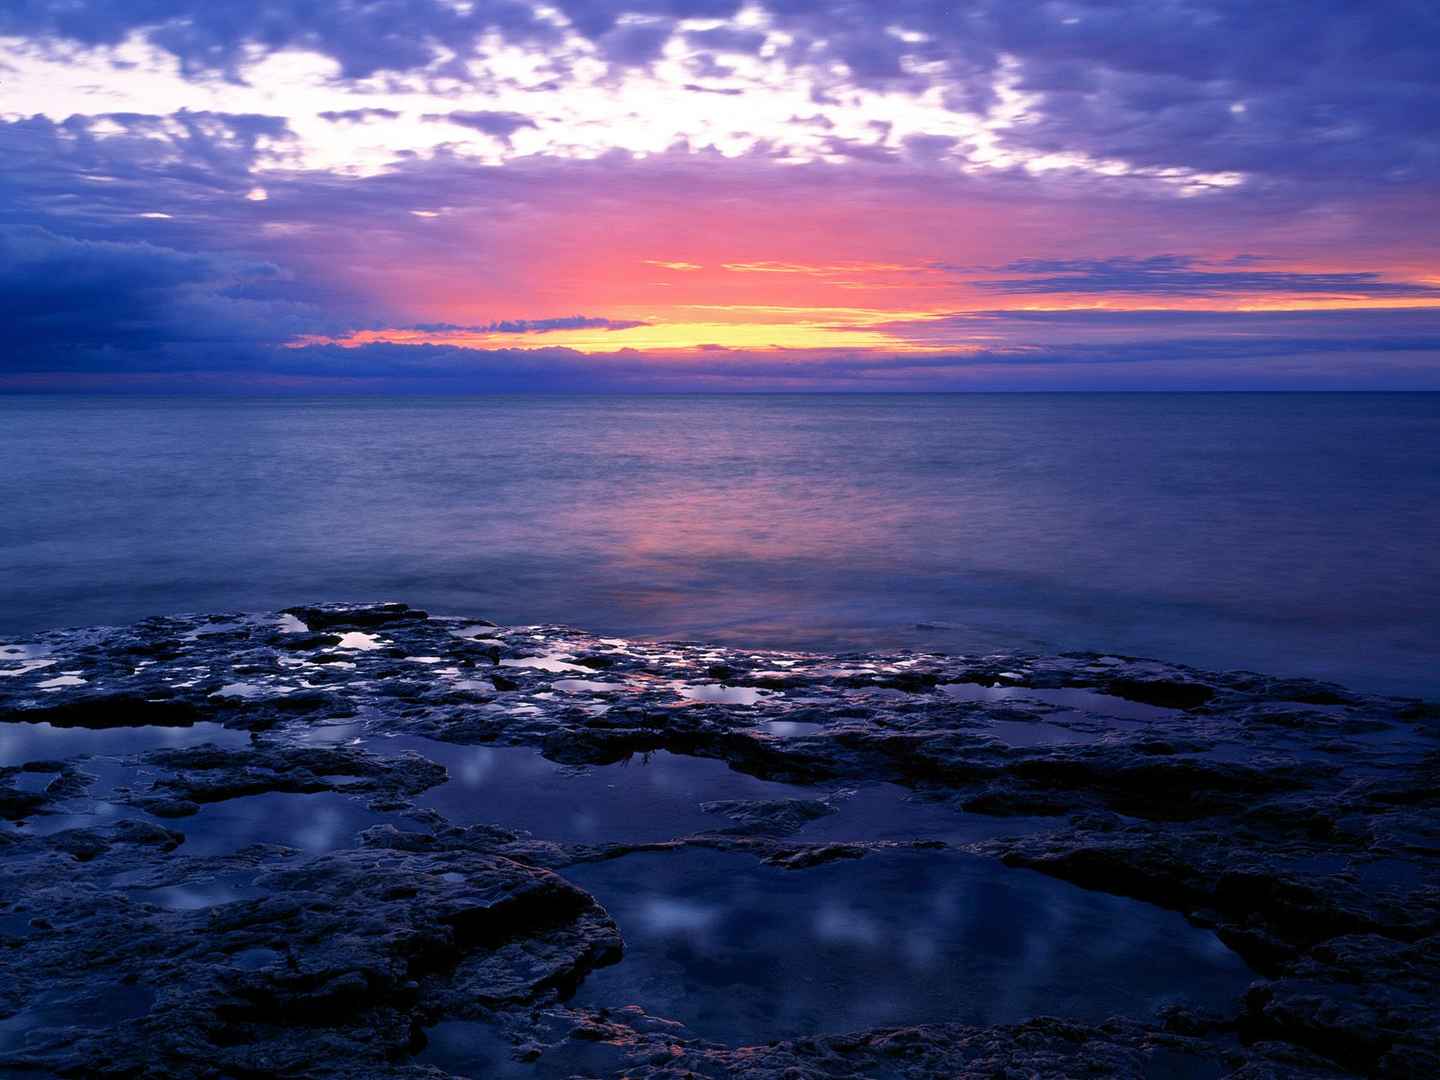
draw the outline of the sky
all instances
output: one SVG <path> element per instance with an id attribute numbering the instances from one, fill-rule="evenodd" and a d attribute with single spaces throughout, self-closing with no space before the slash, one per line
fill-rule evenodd
<path id="1" fill-rule="evenodd" d="M 0 0 L 0 392 L 944 391 L 995 390 L 1440 389 L 1440 6 L 1432 0 L 958 0 L 553 0 Z"/>

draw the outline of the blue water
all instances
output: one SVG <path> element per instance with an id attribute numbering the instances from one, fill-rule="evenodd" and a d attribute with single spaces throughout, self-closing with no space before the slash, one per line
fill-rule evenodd
<path id="1" fill-rule="evenodd" d="M 1089 648 L 1330 678 L 1389 693 L 1440 693 L 1440 395 L 1368 394 L 1043 395 L 604 397 L 535 396 L 450 399 L 166 399 L 0 398 L 0 633 L 143 617 L 168 611 L 271 608 L 308 600 L 397 598 L 443 613 L 481 614 L 502 622 L 561 621 L 618 635 L 698 637 L 757 646 L 931 647 L 958 651 Z"/>

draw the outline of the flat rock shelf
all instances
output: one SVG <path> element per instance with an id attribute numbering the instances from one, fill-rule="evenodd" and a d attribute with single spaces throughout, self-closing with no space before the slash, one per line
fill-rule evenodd
<path id="1" fill-rule="evenodd" d="M 157 618 L 130 627 L 63 630 L 0 644 L 0 1075 L 32 1077 L 340 1077 L 915 1078 L 943 1076 L 1201 1078 L 1440 1076 L 1440 709 L 1421 701 L 1361 695 L 1329 684 L 1106 655 L 809 654 L 608 638 L 561 626 L 497 626 L 388 603 Z"/>

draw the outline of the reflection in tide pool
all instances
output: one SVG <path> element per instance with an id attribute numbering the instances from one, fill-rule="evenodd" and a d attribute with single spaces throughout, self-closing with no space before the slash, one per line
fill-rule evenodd
<path id="1" fill-rule="evenodd" d="M 778 720 L 763 721 L 760 728 L 768 733 L 779 737 L 786 738 L 813 734 L 824 730 L 826 725 L 817 722 Z"/>
<path id="2" fill-rule="evenodd" d="M 1064 688 L 1050 689 L 1019 686 L 989 686 L 978 683 L 945 683 L 936 688 L 947 696 L 959 700 L 991 703 L 1013 701 L 1031 701 L 1054 705 L 1069 709 L 1095 713 L 1107 717 L 1140 720 L 1148 720 L 1176 715 L 1176 710 L 1137 702 L 1116 696 L 1079 688 Z"/>
<path id="3" fill-rule="evenodd" d="M 1093 742 L 1095 737 L 1058 724 L 1048 723 L 1042 720 L 990 720 L 984 730 L 988 734 L 992 734 L 1002 742 L 1015 747 L 1036 747 Z"/>
<path id="4" fill-rule="evenodd" d="M 76 1017 L 83 1017 L 80 1029 L 99 1029 L 148 1013 L 155 999 L 154 991 L 140 985 L 117 985 L 96 988 L 80 996 L 58 992 L 43 993 L 17 1012 L 0 1020 L 0 1052 L 20 1051 L 31 1037 L 42 1043 L 66 1028 L 77 1037 Z M 26 1069 L 24 1074 L 36 1076 L 45 1074 Z"/>
<path id="5" fill-rule="evenodd" d="M 626 688 L 623 684 L 596 680 L 580 679 L 562 679 L 554 681 L 551 685 L 554 689 L 567 693 L 607 693 L 619 691 Z"/>
<path id="6" fill-rule="evenodd" d="M 837 811 L 804 824 L 795 838 L 800 841 L 936 839 L 962 843 L 1000 834 L 1020 834 L 1035 827 L 1030 819 L 964 814 L 947 805 L 916 799 L 900 786 L 884 783 L 803 786 L 763 780 L 732 769 L 722 761 L 659 751 L 616 764 L 579 769 L 549 761 L 532 749 L 452 745 L 416 737 L 397 737 L 375 747 L 383 751 L 410 749 L 446 766 L 450 780 L 417 798 L 418 805 L 435 808 L 456 824 L 481 823 L 528 831 L 541 838 L 572 842 L 650 842 L 731 828 L 732 821 L 702 808 L 708 803 L 729 800 L 824 800 Z"/>
<path id="7" fill-rule="evenodd" d="M 256 873 L 252 871 L 203 877 L 182 884 L 154 887 L 134 887 L 128 891 L 133 900 L 152 903 L 169 910 L 183 911 L 198 910 L 264 895 L 263 891 L 253 885 Z M 264 949 L 252 951 L 269 953 L 273 950 Z M 118 879 L 115 884 L 124 884 Z"/>
<path id="8" fill-rule="evenodd" d="M 587 674 L 591 673 L 591 669 L 578 664 L 570 663 L 558 656 L 534 656 L 518 658 L 508 658 L 500 661 L 500 666 L 534 669 L 557 673 L 562 672 L 577 672 Z"/>
<path id="9" fill-rule="evenodd" d="M 191 855 L 224 855 L 258 843 L 282 844 L 313 854 L 354 846 L 359 831 L 386 821 L 406 829 L 406 821 L 368 810 L 361 803 L 331 791 L 309 794 L 271 793 L 233 798 L 205 806 L 194 816 L 167 821 L 165 825 L 185 834 L 184 854 Z"/>
<path id="10" fill-rule="evenodd" d="M 382 648 L 383 644 L 376 635 L 355 631 L 342 633 L 336 648 L 355 651 L 374 651 Z"/>
<path id="11" fill-rule="evenodd" d="M 596 896 L 616 920 L 626 940 L 625 959 L 590 975 L 575 997 L 580 1005 L 637 1004 L 649 1012 L 681 1020 L 701 1036 L 737 1045 L 802 1035 L 919 1022 L 1007 1023 L 1040 1014 L 1097 1021 L 1116 1014 L 1144 1015 L 1181 996 L 1200 1005 L 1228 1006 L 1254 976 L 1212 933 L 1190 926 L 1181 916 L 1123 898 L 1090 892 L 1030 871 L 1011 869 L 991 860 L 951 853 L 883 853 L 794 872 L 768 867 L 747 856 L 704 851 L 665 854 L 642 854 L 567 869 L 566 875 Z"/>
<path id="12" fill-rule="evenodd" d="M 687 700 L 709 704 L 726 704 L 753 705 L 768 697 L 773 696 L 775 692 L 744 686 L 730 686 L 718 684 L 698 684 L 678 687 L 679 694 Z"/>
<path id="13" fill-rule="evenodd" d="M 76 727 L 58 727 L 47 722 L 36 723 L 0 723 L 0 766 L 21 764 L 31 761 L 66 759 L 83 755 L 129 755 L 158 749 L 175 748 L 211 743 L 222 746 L 241 746 L 250 743 L 250 732 L 226 729 L 219 723 L 199 722 L 186 726 L 143 726 L 96 729 Z"/>
<path id="14" fill-rule="evenodd" d="M 411 737 L 396 737 L 376 749 L 412 749 L 446 766 L 450 781 L 418 797 L 418 804 L 435 808 L 456 824 L 484 823 L 528 831 L 547 839 L 576 842 L 635 842 L 667 840 L 680 835 L 717 829 L 728 823 L 700 810 L 703 802 L 726 799 L 816 798 L 817 790 L 761 780 L 733 770 L 721 761 L 657 752 L 614 765 L 579 769 L 549 761 L 531 749 L 455 745 Z"/>

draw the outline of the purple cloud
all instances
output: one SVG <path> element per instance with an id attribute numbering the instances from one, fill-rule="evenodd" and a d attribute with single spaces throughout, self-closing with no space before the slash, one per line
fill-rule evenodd
<path id="1" fill-rule="evenodd" d="M 63 237 L 35 227 L 0 227 L 0 319 L 6 327 L 7 347 L 0 355 L 0 371 L 171 370 L 181 367 L 222 365 L 300 333 L 317 332 L 330 325 L 322 311 L 301 302 L 251 299 L 242 294 L 246 282 L 278 278 L 282 272 L 274 265 L 209 254 L 188 253 L 144 242 L 84 241 Z"/>
<path id="2" fill-rule="evenodd" d="M 385 108 L 358 108 L 349 110 L 333 111 L 323 111 L 318 113 L 319 117 L 332 123 L 363 123 L 372 119 L 385 119 L 389 120 L 398 119 L 402 114 L 397 111 Z"/>
<path id="3" fill-rule="evenodd" d="M 1389 281 L 1376 271 L 1325 273 L 1204 269 L 1204 261 L 1192 256 L 1160 255 L 1147 257 L 1126 256 L 1098 259 L 1019 259 L 996 269 L 1019 277 L 975 280 L 970 284 L 988 291 L 1011 294 L 1102 294 L 1106 293 L 1203 297 L 1240 293 L 1291 293 L 1372 297 L 1440 297 L 1440 287 L 1419 283 Z M 965 269 L 938 264 L 939 269 Z"/>
<path id="4" fill-rule="evenodd" d="M 1018 4 L 1008 0 L 968 0 L 947 4 L 900 0 L 771 0 L 763 5 L 773 26 L 787 35 L 776 54 L 820 101 L 851 85 L 916 92 L 937 88 L 954 107 L 983 112 L 995 106 L 1002 76 L 1028 96 L 1024 119 L 1005 131 L 1008 143 L 1031 152 L 1080 154 L 1142 168 L 1224 172 L 1341 189 L 1431 184 L 1440 173 L 1432 118 L 1440 113 L 1440 6 L 1415 0 L 1258 5 L 1237 0 L 1158 4 L 1145 0 L 1069 0 L 1062 4 Z M 463 62 L 480 55 L 489 36 L 547 53 L 561 45 L 566 31 L 518 0 L 457 5 L 446 0 L 379 0 L 359 5 L 324 5 L 302 0 L 275 0 L 259 5 L 239 0 L 154 0 L 126 5 L 103 0 L 31 0 L 0 7 L 0 33 L 42 45 L 115 45 L 136 34 L 177 56 L 185 73 L 242 76 L 247 57 L 283 50 L 311 50 L 335 59 L 345 80 L 423 70 L 452 55 L 451 76 L 465 78 Z M 613 64 L 649 65 L 678 32 L 694 49 L 752 55 L 764 37 L 751 26 L 723 25 L 700 31 L 675 29 L 688 17 L 727 21 L 739 13 L 741 0 L 562 0 L 553 6 Z"/>
<path id="5" fill-rule="evenodd" d="M 518 113 L 502 111 L 472 111 L 458 110 L 442 114 L 424 114 L 423 119 L 429 122 L 448 122 L 495 137 L 508 144 L 514 133 L 525 128 L 534 129 L 539 126 L 530 118 Z"/>

